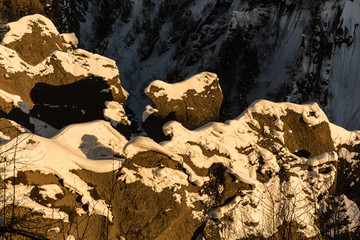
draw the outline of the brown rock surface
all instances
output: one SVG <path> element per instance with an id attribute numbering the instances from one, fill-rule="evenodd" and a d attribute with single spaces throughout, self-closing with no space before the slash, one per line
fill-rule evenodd
<path id="1" fill-rule="evenodd" d="M 219 113 L 223 97 L 218 78 L 216 74 L 207 72 L 203 72 L 178 83 L 170 84 L 157 80 L 153 82 L 146 88 L 145 92 L 155 106 L 159 111 L 154 113 L 153 115 L 164 119 L 171 113 L 175 113 L 176 120 L 189 129 L 194 129 L 212 121 L 217 121 L 219 117 Z"/>

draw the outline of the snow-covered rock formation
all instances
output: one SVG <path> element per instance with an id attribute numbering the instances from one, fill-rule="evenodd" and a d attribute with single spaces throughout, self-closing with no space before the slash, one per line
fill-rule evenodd
<path id="1" fill-rule="evenodd" d="M 224 123 L 214 122 L 192 131 L 185 128 L 179 122 L 173 121 L 164 126 L 164 133 L 170 135 L 172 139 L 159 144 L 147 137 L 140 136 L 128 141 L 107 122 L 99 121 L 68 126 L 51 140 L 25 133 L 2 146 L 2 177 L 6 183 L 6 205 L 12 205 L 14 187 L 17 206 L 31 209 L 41 214 L 45 221 L 50 222 L 49 227 L 38 227 L 37 232 L 43 232 L 52 239 L 63 238 L 63 233 L 81 236 L 98 236 L 106 234 L 108 238 L 152 238 L 247 239 L 251 237 L 276 237 L 283 238 L 288 236 L 302 238 L 343 236 L 347 234 L 358 236 L 360 227 L 359 192 L 356 188 L 359 178 L 357 173 L 360 138 L 360 132 L 349 132 L 329 122 L 326 116 L 317 104 L 299 105 L 288 103 L 277 103 L 261 100 L 253 104 L 240 116 Z M 89 221 L 101 227 L 95 228 L 79 223 Z M 59 232 L 49 230 L 58 226 Z"/>
<path id="2" fill-rule="evenodd" d="M 329 122 L 321 107 L 334 119 L 345 126 L 357 127 L 358 105 L 352 104 L 357 98 L 358 20 L 359 0 L 321 1 L 160 1 L 144 0 L 124 1 L 63 0 L 49 2 L 43 10 L 53 17 L 62 29 L 78 31 L 80 41 L 72 34 L 60 34 L 49 20 L 41 15 L 31 15 L 9 24 L 0 44 L 0 190 L 0 206 L 1 237 L 7 238 L 9 234 L 25 234 L 34 238 L 66 239 L 236 239 L 343 238 L 356 239 L 360 237 L 359 176 L 360 131 L 350 132 Z M 116 130 L 129 123 L 124 108 L 128 97 L 119 80 L 119 70 L 125 86 L 131 94 L 130 107 L 138 116 L 150 117 L 159 116 L 162 120 L 149 123 L 149 129 L 162 128 L 168 140 L 133 135 L 130 140 Z M 265 100 L 257 100 L 241 114 L 224 122 L 217 122 L 223 92 L 225 98 L 221 116 L 228 117 L 237 114 L 252 100 L 262 97 L 303 102 L 317 100 L 319 104 L 276 103 Z M 113 57 L 117 61 L 77 48 L 78 44 Z M 183 82 L 173 83 L 172 79 L 183 79 L 192 76 Z M 149 102 L 148 96 L 154 105 L 145 107 Z M 51 15 L 53 6 L 57 15 Z"/>
<path id="3" fill-rule="evenodd" d="M 157 122 L 165 123 L 170 120 L 177 120 L 186 127 L 190 129 L 194 129 L 200 127 L 209 122 L 219 120 L 219 113 L 223 98 L 221 88 L 216 74 L 207 72 L 204 72 L 193 76 L 181 82 L 171 84 L 158 80 L 152 82 L 145 90 L 145 94 L 148 96 L 155 106 L 155 108 L 148 107 L 148 108 L 143 114 L 142 120 L 143 122 L 142 126 L 149 134 L 151 133 L 162 131 L 153 127 Z"/>
<path id="4" fill-rule="evenodd" d="M 30 15 L 19 20 L 8 24 L 9 31 L 5 34 L 0 45 L 0 100 L 2 107 L 1 111 L 5 117 L 18 121 L 11 113 L 20 109 L 24 116 L 22 122 L 26 127 L 33 128 L 29 122 L 29 115 L 45 122 L 59 129 L 71 123 L 81 122 L 103 118 L 104 111 L 107 118 L 118 122 L 127 123 L 125 114 L 122 119 L 111 119 L 115 115 L 109 113 L 109 107 L 115 111 L 114 106 L 119 103 L 117 110 L 120 114 L 128 97 L 127 92 L 123 89 L 119 79 L 119 72 L 114 61 L 105 57 L 77 48 L 78 41 L 74 34 L 60 34 L 50 20 L 41 15 Z"/>

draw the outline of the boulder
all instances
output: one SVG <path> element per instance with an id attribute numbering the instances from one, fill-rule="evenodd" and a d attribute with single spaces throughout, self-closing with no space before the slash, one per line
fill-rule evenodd
<path id="1" fill-rule="evenodd" d="M 151 118 L 143 118 L 144 123 L 147 119 L 151 121 L 154 117 L 159 118 L 159 121 L 164 121 L 164 119 L 169 119 L 172 112 L 175 116 L 175 119 L 189 129 L 195 129 L 209 122 L 219 120 L 219 113 L 223 97 L 219 81 L 216 74 L 208 72 L 204 72 L 193 76 L 181 82 L 171 84 L 158 80 L 154 81 L 145 89 L 145 93 L 154 104 L 157 111 L 151 114 Z M 142 124 L 147 125 L 151 128 L 153 124 Z"/>

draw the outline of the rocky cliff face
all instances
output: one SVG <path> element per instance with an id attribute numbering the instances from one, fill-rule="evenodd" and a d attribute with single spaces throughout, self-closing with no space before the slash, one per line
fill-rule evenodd
<path id="1" fill-rule="evenodd" d="M 1 162 L 0 219 L 4 225 L 0 233 L 5 238 L 12 234 L 37 238 L 62 239 L 173 239 L 254 239 L 359 238 L 359 174 L 360 132 L 350 132 L 329 122 L 321 106 L 336 120 L 342 114 L 345 125 L 356 127 L 357 105 L 352 104 L 355 81 L 359 78 L 353 61 L 357 59 L 357 15 L 358 1 L 250 1 L 233 2 L 229 1 L 171 1 L 157 2 L 145 1 L 53 1 L 42 10 L 51 16 L 62 30 L 74 30 L 80 35 L 80 44 L 74 34 L 60 34 L 51 21 L 40 14 L 31 15 L 7 25 L 0 47 Z M 144 114 L 144 124 L 156 134 L 125 135 L 117 131 L 129 124 L 128 116 L 132 108 L 137 116 Z M 319 104 L 276 103 L 265 100 L 256 101 L 242 113 L 224 122 L 218 122 L 219 118 L 229 118 L 242 110 L 247 103 L 259 96 L 300 102 L 317 100 Z M 118 64 L 106 57 L 77 48 L 78 44 L 116 58 Z M 346 77 L 345 91 L 338 87 Z M 217 74 L 202 71 L 205 69 L 216 70 Z M 128 96 L 122 85 L 131 93 L 127 107 Z M 161 127 L 163 135 L 156 139 Z M 224 97 L 222 112 L 219 106 Z M 347 106 L 335 105 L 343 101 Z M 181 82 L 188 74 L 193 76 Z M 167 81 L 152 81 L 159 78 Z"/>

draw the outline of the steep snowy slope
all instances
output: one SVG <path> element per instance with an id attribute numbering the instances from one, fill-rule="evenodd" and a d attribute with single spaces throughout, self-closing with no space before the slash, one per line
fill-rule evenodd
<path id="1" fill-rule="evenodd" d="M 359 125 L 355 119 L 359 119 L 359 109 L 357 106 L 360 99 L 358 88 L 360 73 L 357 63 L 360 61 L 360 33 L 358 28 L 360 23 L 360 18 L 358 14 L 360 10 L 360 1 L 347 1 L 343 4 L 335 3 L 326 5 L 326 11 L 322 16 L 325 22 L 331 26 L 330 16 L 336 15 L 339 18 L 335 20 L 340 23 L 335 27 L 337 27 L 335 35 L 335 44 L 329 64 L 326 69 L 329 69 L 329 92 L 330 92 L 328 109 L 331 117 L 335 120 L 336 123 L 349 129 L 357 129 Z"/>

